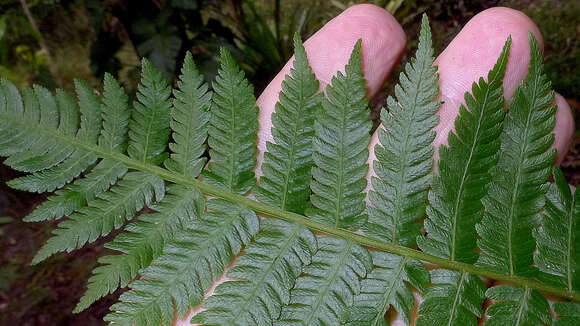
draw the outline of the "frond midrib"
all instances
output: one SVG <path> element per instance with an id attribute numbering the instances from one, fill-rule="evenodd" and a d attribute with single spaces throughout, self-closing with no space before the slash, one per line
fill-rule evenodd
<path id="1" fill-rule="evenodd" d="M 335 228 L 298 214 L 282 210 L 276 207 L 256 201 L 238 194 L 228 192 L 217 187 L 190 177 L 177 174 L 158 166 L 138 161 L 120 153 L 108 151 L 94 144 L 82 142 L 74 137 L 66 136 L 50 128 L 37 123 L 34 127 L 36 133 L 40 133 L 81 149 L 93 152 L 98 157 L 117 161 L 132 169 L 154 174 L 167 181 L 179 184 L 197 187 L 205 195 L 213 196 L 241 204 L 254 211 L 289 222 L 297 223 L 312 230 L 317 231 L 381 251 L 432 263 L 444 268 L 507 282 L 520 287 L 527 287 L 560 297 L 580 301 L 580 292 L 565 289 L 545 284 L 532 279 L 516 276 L 512 276 L 472 265 L 437 257 L 420 251 L 382 241 L 341 228 Z M 0 112 L 0 118 L 20 124 L 25 123 L 25 129 L 30 129 L 30 124 L 23 115 L 21 120 L 6 112 Z"/>

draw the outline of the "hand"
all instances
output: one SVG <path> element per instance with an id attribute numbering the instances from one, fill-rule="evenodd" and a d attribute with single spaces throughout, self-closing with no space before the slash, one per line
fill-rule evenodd
<path id="1" fill-rule="evenodd" d="M 512 45 L 504 81 L 504 94 L 507 102 L 513 96 L 516 86 L 526 76 L 530 59 L 528 33 L 532 32 L 543 50 L 542 37 L 536 25 L 521 12 L 506 8 L 492 8 L 478 14 L 469 22 L 435 61 L 440 73 L 440 97 L 442 104 L 439 111 L 440 123 L 435 129 L 437 133 L 434 143 L 436 151 L 439 146 L 446 143 L 448 134 L 452 129 L 460 104 L 464 103 L 464 93 L 471 90 L 471 84 L 481 76 L 485 77 L 496 61 L 508 36 L 512 36 Z M 373 5 L 357 5 L 348 9 L 328 23 L 305 43 L 310 63 L 323 90 L 338 70 L 343 71 L 354 45 L 358 39 L 362 39 L 363 69 L 367 81 L 368 97 L 373 98 L 379 91 L 387 78 L 397 64 L 405 48 L 406 39 L 403 29 L 389 13 L 381 8 Z M 267 87 L 258 99 L 257 103 L 260 109 L 258 137 L 258 164 L 256 175 L 261 175 L 261 164 L 267 141 L 273 141 L 271 134 L 271 115 L 274 110 L 284 77 L 291 70 L 292 58 Z M 561 162 L 567 152 L 575 129 L 570 107 L 561 95 L 556 94 L 555 104 L 557 105 L 554 148 L 558 150 L 557 163 Z M 374 147 L 378 140 L 377 131 L 371 138 L 369 167 L 375 159 Z M 189 325 L 190 315 L 183 320 L 176 323 L 179 325 Z"/>

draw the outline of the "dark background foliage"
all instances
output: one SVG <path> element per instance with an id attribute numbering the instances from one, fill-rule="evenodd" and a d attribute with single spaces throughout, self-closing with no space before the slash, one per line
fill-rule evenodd
<path id="1" fill-rule="evenodd" d="M 442 50 L 472 16 L 487 8 L 500 5 L 522 10 L 538 24 L 545 40 L 546 70 L 555 87 L 571 104 L 577 118 L 580 98 L 580 4 L 573 0 L 462 0 L 458 1 L 410 0 L 357 1 L 349 0 L 127 0 L 0 0 L 0 75 L 11 80 L 21 87 L 37 83 L 53 89 L 58 87 L 71 90 L 74 78 L 84 79 L 98 90 L 105 72 L 110 72 L 118 78 L 130 94 L 134 95 L 139 78 L 139 57 L 147 57 L 172 83 L 186 51 L 190 51 L 209 81 L 217 73 L 217 56 L 220 45 L 230 49 L 259 93 L 292 54 L 291 41 L 294 32 L 298 32 L 305 39 L 348 6 L 362 2 L 374 3 L 389 10 L 403 26 L 409 40 L 403 64 L 416 47 L 421 14 L 427 12 L 431 20 L 436 54 Z M 54 223 L 22 223 L 21 219 L 47 197 L 10 190 L 4 183 L 19 174 L 0 164 L 0 325 L 103 325 L 101 318 L 120 293 L 110 295 L 79 315 L 72 315 L 71 311 L 83 291 L 97 258 L 105 253 L 102 240 L 68 255 L 59 254 L 36 266 L 28 266 L 30 260 L 54 227 Z M 576 135 L 570 152 L 563 163 L 569 182 L 575 185 L 580 184 L 580 135 Z M 375 113 L 384 105 L 384 99 L 399 77 L 397 69 L 372 105 Z"/>

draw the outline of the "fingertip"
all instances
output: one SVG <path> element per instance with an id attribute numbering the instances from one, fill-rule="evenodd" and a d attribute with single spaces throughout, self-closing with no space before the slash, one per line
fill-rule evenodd
<path id="1" fill-rule="evenodd" d="M 555 104 L 557 105 L 556 118 L 556 124 L 554 130 L 555 138 L 553 148 L 557 149 L 556 165 L 560 165 L 565 157 L 571 145 L 575 129 L 575 123 L 573 114 L 570 106 L 563 96 L 557 93 L 555 94 Z"/>

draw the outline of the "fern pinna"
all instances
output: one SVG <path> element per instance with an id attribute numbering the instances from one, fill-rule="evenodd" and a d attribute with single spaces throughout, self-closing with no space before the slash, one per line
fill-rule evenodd
<path id="1" fill-rule="evenodd" d="M 437 164 L 433 164 L 433 129 L 438 122 L 438 79 L 428 22 L 424 16 L 417 54 L 406 67 L 382 114 L 375 162 L 367 165 L 371 125 L 362 67 L 361 42 L 356 43 L 348 64 L 323 91 L 314 76 L 300 38 L 294 37 L 296 52 L 290 74 L 284 79 L 273 119 L 273 141 L 267 144 L 260 181 L 255 176 L 258 109 L 252 88 L 230 53 L 222 49 L 219 73 L 211 87 L 204 80 L 188 53 L 174 91 L 147 59 L 142 61 L 142 78 L 133 104 L 113 76 L 105 75 L 102 95 L 77 80 L 75 97 L 60 89 L 54 94 L 39 86 L 20 91 L 6 79 L 0 81 L 0 155 L 7 157 L 3 163 L 28 174 L 8 182 L 14 189 L 55 193 L 26 217 L 27 222 L 63 219 L 31 263 L 36 264 L 58 252 L 69 252 L 119 229 L 123 230 L 105 245 L 117 253 L 101 257 L 75 312 L 80 312 L 105 295 L 128 286 L 105 320 L 120 325 L 170 325 L 176 316 L 182 319 L 193 306 L 201 309 L 190 321 L 204 325 L 389 325 L 385 316 L 395 311 L 405 323 L 419 325 L 517 325 L 578 325 L 580 316 L 580 234 L 580 207 L 558 168 L 553 168 L 552 134 L 555 118 L 552 92 L 544 74 L 538 45 L 530 35 L 531 61 L 527 78 L 519 85 L 507 111 L 504 104 L 502 82 L 509 55 L 509 38 L 491 72 L 473 85 L 473 94 L 468 93 Z M 482 276 L 504 282 L 486 289 Z M 372 167 L 374 174 L 367 197 L 365 176 Z M 414 289 L 424 296 L 415 314 Z M 549 304 L 544 294 L 570 300 Z M 209 296 L 208 289 L 225 275 L 225 280 Z"/>

